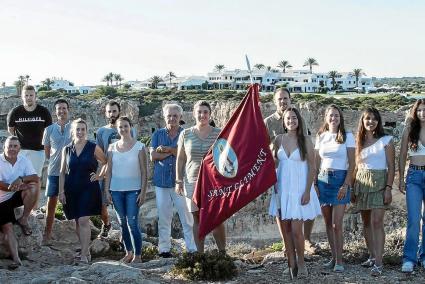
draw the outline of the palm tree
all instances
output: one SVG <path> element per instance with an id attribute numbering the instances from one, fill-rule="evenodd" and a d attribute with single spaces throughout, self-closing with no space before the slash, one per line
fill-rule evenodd
<path id="1" fill-rule="evenodd" d="M 272 71 L 272 67 L 271 66 L 267 66 L 266 69 L 266 71 L 271 72 Z"/>
<path id="2" fill-rule="evenodd" d="M 117 85 L 121 86 L 121 83 L 124 79 L 121 75 L 117 73 L 118 74 L 113 74 L 113 78 L 116 82 L 116 86 Z"/>
<path id="3" fill-rule="evenodd" d="M 30 81 L 30 76 L 29 75 L 25 75 L 26 84 L 28 85 L 29 79 Z"/>
<path id="4" fill-rule="evenodd" d="M 176 78 L 177 77 L 174 72 L 170 71 L 166 74 L 166 76 L 164 77 L 168 78 L 170 87 L 171 89 L 171 84 L 172 78 Z"/>
<path id="5" fill-rule="evenodd" d="M 111 85 L 112 86 L 114 78 L 114 73 L 110 72 L 111 73 L 106 74 L 102 80 L 102 81 L 107 83 L 107 85 L 108 87 L 110 83 Z"/>
<path id="6" fill-rule="evenodd" d="M 340 75 L 337 71 L 333 70 L 334 71 L 331 71 L 328 73 L 328 77 L 332 79 L 332 89 L 335 90 L 336 90 L 336 78 L 340 76 Z"/>
<path id="7" fill-rule="evenodd" d="M 161 77 L 160 76 L 156 76 L 156 75 L 152 77 L 149 80 L 151 84 L 151 88 L 153 89 L 157 89 L 159 83 L 163 81 Z"/>
<path id="8" fill-rule="evenodd" d="M 265 68 L 265 65 L 260 63 L 261 64 L 255 64 L 254 67 L 255 68 L 258 70 L 261 70 Z"/>
<path id="9" fill-rule="evenodd" d="M 51 87 L 50 87 L 54 82 L 49 78 L 45 79 L 45 80 L 41 82 L 43 86 L 44 86 L 48 89 L 46 90 L 51 90 Z"/>
<path id="10" fill-rule="evenodd" d="M 282 68 L 282 72 L 284 73 L 286 72 L 286 68 L 292 68 L 292 65 L 290 65 L 289 61 L 283 60 L 279 62 L 277 66 L 277 67 Z"/>
<path id="11" fill-rule="evenodd" d="M 359 78 L 364 75 L 367 75 L 365 74 L 364 74 L 363 70 L 359 68 L 357 68 L 353 70 L 352 73 L 349 73 L 353 76 L 355 76 L 356 80 L 356 87 L 358 87 Z"/>
<path id="12" fill-rule="evenodd" d="M 312 66 L 317 66 L 319 65 L 317 61 L 315 60 L 317 59 L 312 58 L 308 58 L 305 62 L 303 66 L 309 66 L 310 70 L 310 73 L 312 73 Z"/>
<path id="13" fill-rule="evenodd" d="M 215 71 L 221 73 L 221 70 L 222 72 L 225 68 L 225 66 L 221 64 L 219 64 L 215 66 L 214 69 Z"/>
<path id="14" fill-rule="evenodd" d="M 14 82 L 15 88 L 16 86 L 18 96 L 21 96 L 22 92 L 22 89 L 25 84 L 26 77 L 22 75 L 20 75 L 19 77 L 18 75 L 18 80 Z"/>

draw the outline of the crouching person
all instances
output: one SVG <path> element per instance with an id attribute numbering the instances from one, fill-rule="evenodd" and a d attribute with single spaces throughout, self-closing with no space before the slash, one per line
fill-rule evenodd
<path id="1" fill-rule="evenodd" d="M 22 264 L 18 254 L 18 244 L 13 229 L 13 223 L 18 224 L 22 230 L 22 233 L 27 236 L 31 235 L 32 231 L 28 223 L 28 218 L 37 201 L 38 191 L 38 185 L 39 179 L 29 159 L 23 156 L 18 156 L 20 149 L 20 144 L 17 136 L 11 136 L 6 139 L 4 146 L 4 152 L 0 156 L 0 226 L 1 230 L 5 236 L 5 240 L 13 262 L 9 267 L 16 268 Z M 23 216 L 18 219 L 15 218 L 14 209 L 21 206 L 24 206 Z"/>

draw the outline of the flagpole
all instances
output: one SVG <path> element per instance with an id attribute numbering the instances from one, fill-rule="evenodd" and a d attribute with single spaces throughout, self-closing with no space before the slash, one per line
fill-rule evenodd
<path id="1" fill-rule="evenodd" d="M 250 77 L 251 85 L 253 85 L 254 84 L 252 74 L 251 65 L 250 67 L 250 62 L 247 55 L 245 56 L 246 58 L 246 62 L 248 70 Z"/>

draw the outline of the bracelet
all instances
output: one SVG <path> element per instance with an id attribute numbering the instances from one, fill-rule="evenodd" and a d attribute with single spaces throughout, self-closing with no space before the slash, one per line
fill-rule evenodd
<path id="1" fill-rule="evenodd" d="M 175 183 L 178 184 L 183 184 L 183 181 L 181 180 L 176 180 Z"/>
<path id="2" fill-rule="evenodd" d="M 385 187 L 386 189 L 389 188 L 390 192 L 392 190 L 392 186 L 387 184 Z"/>

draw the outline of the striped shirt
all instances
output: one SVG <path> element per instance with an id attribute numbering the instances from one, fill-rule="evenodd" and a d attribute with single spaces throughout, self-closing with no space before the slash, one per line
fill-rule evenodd
<path id="1" fill-rule="evenodd" d="M 206 139 L 201 139 L 195 132 L 195 127 L 191 127 L 182 131 L 179 137 L 178 146 L 183 148 L 185 152 L 186 156 L 186 178 L 188 182 L 193 183 L 197 182 L 198 175 L 200 168 L 201 163 L 204 157 L 217 138 L 221 130 L 221 129 L 213 127 L 211 131 Z"/>

